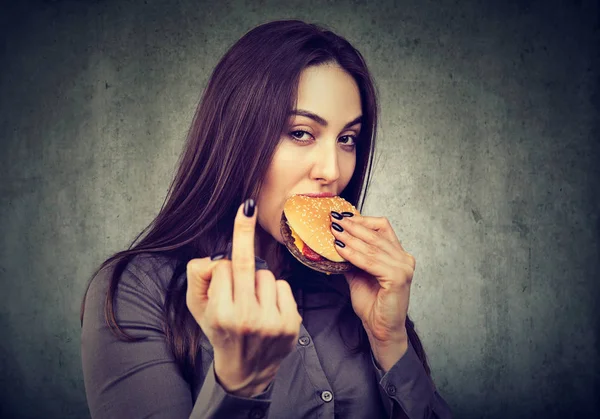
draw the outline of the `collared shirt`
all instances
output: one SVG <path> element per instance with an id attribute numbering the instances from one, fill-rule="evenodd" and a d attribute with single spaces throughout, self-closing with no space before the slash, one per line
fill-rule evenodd
<path id="1" fill-rule="evenodd" d="M 174 263 L 163 256 L 144 254 L 135 257 L 123 273 L 116 296 L 115 315 L 120 326 L 129 333 L 147 339 L 136 342 L 121 341 L 112 334 L 104 320 L 104 304 L 108 287 L 107 276 L 103 270 L 88 289 L 81 339 L 82 362 L 86 394 L 92 418 L 167 418 L 171 419 L 234 418 L 375 418 L 446 419 L 451 417 L 450 409 L 435 388 L 410 343 L 406 353 L 386 373 L 378 368 L 372 353 L 352 355 L 340 337 L 339 326 L 346 339 L 356 333 L 348 325 L 337 323 L 337 315 L 342 306 L 339 293 L 305 293 L 300 289 L 295 295 L 303 321 L 296 347 L 283 361 L 274 379 L 263 393 L 249 398 L 235 396 L 226 392 L 215 379 L 211 343 L 204 337 L 198 363 L 190 384 L 184 379 L 167 344 L 163 328 L 163 311 L 167 286 L 174 272 Z M 350 291 L 342 275 L 330 275 L 331 285 L 346 297 Z M 323 304 L 334 305 L 320 310 L 303 310 L 304 305 L 314 306 Z M 256 269 L 267 269 L 266 262 L 256 257 Z"/>

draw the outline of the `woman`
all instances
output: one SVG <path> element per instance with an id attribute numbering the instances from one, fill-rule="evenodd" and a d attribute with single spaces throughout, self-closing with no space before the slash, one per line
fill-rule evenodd
<path id="1" fill-rule="evenodd" d="M 308 269 L 294 259 L 285 248 L 278 226 L 286 198 L 296 193 L 340 195 L 356 206 L 362 191 L 365 197 L 372 161 L 377 120 L 377 104 L 374 86 L 362 56 L 346 40 L 317 26 L 294 20 L 269 22 L 248 32 L 229 50 L 216 67 L 193 120 L 176 175 L 161 211 L 138 243 L 108 259 L 93 275 L 82 306 L 82 361 L 88 405 L 94 418 L 209 418 L 291 418 L 318 417 L 369 418 L 379 417 L 450 418 L 449 408 L 434 388 L 424 350 L 407 314 L 410 284 L 415 266 L 414 258 L 405 252 L 386 218 L 364 216 L 346 217 L 332 212 L 332 228 L 339 253 L 357 268 L 349 274 L 328 276 Z"/>

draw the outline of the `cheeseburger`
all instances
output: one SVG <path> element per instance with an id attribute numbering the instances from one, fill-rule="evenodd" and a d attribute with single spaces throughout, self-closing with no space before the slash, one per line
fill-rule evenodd
<path id="1" fill-rule="evenodd" d="M 346 212 L 359 215 L 359 211 L 351 204 L 339 196 L 329 197 L 319 197 L 300 195 L 293 195 L 285 202 L 280 227 L 281 233 L 287 248 L 295 258 L 305 265 L 317 271 L 329 274 L 348 272 L 353 266 L 339 255 L 334 244 L 335 238 L 331 232 L 331 222 L 330 215 L 332 210 L 339 213 Z"/>

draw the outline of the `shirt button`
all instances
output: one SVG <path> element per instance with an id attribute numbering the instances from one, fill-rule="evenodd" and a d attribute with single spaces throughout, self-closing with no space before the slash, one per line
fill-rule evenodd
<path id="1" fill-rule="evenodd" d="M 330 402 L 333 398 L 333 396 L 332 392 L 328 391 L 323 391 L 321 394 L 321 396 L 322 400 L 326 402 Z"/>
<path id="2" fill-rule="evenodd" d="M 306 346 L 309 345 L 310 341 L 310 338 L 307 336 L 303 336 L 298 339 L 298 343 L 302 346 Z"/>
<path id="3" fill-rule="evenodd" d="M 388 394 L 388 395 L 392 396 L 396 394 L 396 388 L 395 386 L 390 384 L 390 385 L 387 386 L 386 390 Z"/>
<path id="4" fill-rule="evenodd" d="M 255 408 L 250 411 L 249 418 L 254 419 L 260 419 L 264 418 L 265 414 L 264 410 L 263 410 L 259 408 Z"/>

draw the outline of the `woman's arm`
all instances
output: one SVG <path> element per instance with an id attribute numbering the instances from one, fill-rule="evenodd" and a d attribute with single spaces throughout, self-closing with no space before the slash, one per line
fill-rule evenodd
<path id="1" fill-rule="evenodd" d="M 390 419 L 451 419 L 451 412 L 448 405 L 436 390 L 425 370 L 412 345 L 409 340 L 408 350 L 388 372 L 380 369 L 372 353 L 371 358 L 379 384 L 380 395 Z"/>
<path id="2" fill-rule="evenodd" d="M 252 398 L 239 397 L 226 393 L 216 379 L 210 354 L 205 350 L 199 356 L 204 376 L 204 382 L 197 400 L 194 405 L 192 390 L 181 374 L 172 353 L 168 347 L 162 327 L 163 317 L 161 297 L 155 284 L 150 283 L 151 279 L 140 270 L 133 267 L 135 274 L 129 268 L 124 271 L 115 298 L 115 315 L 120 326 L 129 334 L 147 339 L 136 342 L 121 341 L 112 334 L 104 319 L 104 305 L 108 281 L 106 277 L 95 278 L 87 293 L 81 340 L 82 363 L 87 400 L 92 418 L 104 419 L 167 418 L 177 419 L 192 418 L 247 418 L 250 413 L 266 412 L 270 405 L 271 385 L 264 392 Z"/>

